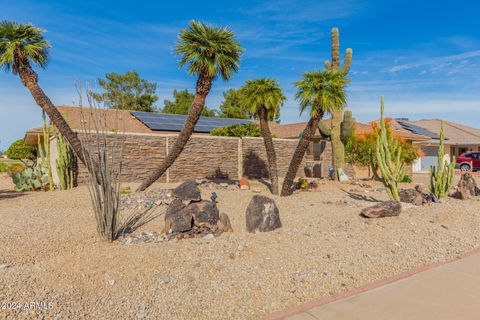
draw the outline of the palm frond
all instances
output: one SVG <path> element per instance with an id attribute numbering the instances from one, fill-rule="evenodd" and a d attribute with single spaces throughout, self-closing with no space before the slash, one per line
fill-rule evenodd
<path id="1" fill-rule="evenodd" d="M 227 28 L 209 25 L 202 22 L 191 21 L 189 28 L 182 30 L 178 39 L 175 50 L 175 54 L 180 56 L 179 61 L 179 67 L 187 66 L 187 71 L 192 75 L 198 75 L 204 72 L 211 77 L 221 76 L 224 80 L 228 80 L 231 75 L 238 71 L 242 49 L 236 40 L 233 32 Z"/>
<path id="2" fill-rule="evenodd" d="M 339 72 L 327 70 L 323 71 L 319 70 L 320 71 L 307 72 L 303 74 L 303 79 L 295 83 L 298 90 L 294 97 L 299 101 L 301 114 L 307 110 L 309 110 L 312 116 L 316 115 L 319 111 L 330 112 L 335 108 L 343 108 L 347 102 L 347 98 L 345 90 L 349 80 L 347 77 Z"/>
<path id="3" fill-rule="evenodd" d="M 25 24 L 3 20 L 0 23 L 0 67 L 6 71 L 11 71 L 16 72 L 15 63 L 19 61 L 23 63 L 29 63 L 45 69 L 49 59 L 49 54 L 48 49 L 52 48 L 49 42 L 45 40 L 43 35 L 46 31 L 29 23 Z"/>
<path id="4" fill-rule="evenodd" d="M 260 108 L 265 108 L 269 114 L 274 116 L 278 113 L 286 98 L 283 94 L 281 87 L 275 79 L 269 78 L 258 78 L 260 79 L 247 80 L 245 85 L 240 90 L 240 101 L 243 106 L 248 109 L 250 113 L 258 113 Z"/>

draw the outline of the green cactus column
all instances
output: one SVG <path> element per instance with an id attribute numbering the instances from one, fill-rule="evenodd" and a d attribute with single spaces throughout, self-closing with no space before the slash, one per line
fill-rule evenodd
<path id="1" fill-rule="evenodd" d="M 343 111 L 341 107 L 339 107 L 332 110 L 330 137 L 332 145 L 333 161 L 334 175 L 334 179 L 338 179 L 338 172 L 344 168 L 345 160 L 345 148 L 344 143 L 341 138 Z M 344 64 L 342 68 L 340 68 L 340 55 L 339 32 L 338 28 L 332 28 L 331 32 L 332 42 L 332 61 L 326 61 L 325 65 L 328 70 L 333 70 L 340 71 L 345 75 L 349 72 L 352 59 L 352 49 L 348 48 L 345 55 Z"/>
<path id="2" fill-rule="evenodd" d="M 448 161 L 444 161 L 444 123 L 442 120 L 441 124 L 440 135 L 440 142 L 438 152 L 438 163 L 437 167 L 433 166 L 430 167 L 430 191 L 438 198 L 444 197 L 448 195 L 453 184 L 454 172 L 456 161 L 454 156 L 449 165 Z"/>
<path id="3" fill-rule="evenodd" d="M 54 185 L 52 170 L 50 160 L 51 159 L 50 154 L 50 128 L 47 124 L 45 111 L 42 112 L 43 126 L 43 143 L 41 143 L 39 135 L 37 138 L 38 150 L 40 157 L 40 165 L 47 170 L 49 189 L 52 192 L 55 188 L 55 183 Z"/>
<path id="4" fill-rule="evenodd" d="M 402 161 L 402 147 L 397 139 L 389 138 L 387 134 L 387 130 L 384 117 L 384 98 L 382 95 L 381 100 L 381 109 L 380 132 L 376 142 L 376 155 L 379 168 L 382 176 L 380 178 L 385 187 L 387 193 L 390 199 L 396 201 L 400 202 L 400 199 L 398 191 L 398 185 L 401 179 L 405 174 L 405 165 Z"/>

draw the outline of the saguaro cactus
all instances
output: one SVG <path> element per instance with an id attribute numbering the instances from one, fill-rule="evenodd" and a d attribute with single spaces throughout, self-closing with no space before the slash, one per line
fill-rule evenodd
<path id="1" fill-rule="evenodd" d="M 40 158 L 40 166 L 47 171 L 48 179 L 49 190 L 52 191 L 55 189 L 55 184 L 54 184 L 52 172 L 50 160 L 50 128 L 47 124 L 45 111 L 42 111 L 43 127 L 43 144 L 38 135 L 37 138 L 38 151 Z"/>
<path id="2" fill-rule="evenodd" d="M 398 190 L 398 183 L 405 174 L 405 164 L 401 162 L 402 148 L 398 140 L 388 137 L 384 116 L 384 98 L 382 95 L 381 100 L 381 109 L 380 132 L 376 142 L 376 155 L 379 168 L 382 175 L 380 179 L 384 185 L 387 193 L 390 199 L 396 201 L 400 201 Z"/>
<path id="3" fill-rule="evenodd" d="M 345 145 L 348 139 L 348 138 L 352 131 L 356 122 L 356 119 L 354 118 L 351 110 L 346 110 L 343 114 L 343 119 L 340 125 L 340 139 L 344 146 Z M 324 137 L 331 138 L 331 128 L 326 125 L 323 121 L 320 121 L 318 126 L 321 133 Z"/>
<path id="4" fill-rule="evenodd" d="M 438 163 L 437 167 L 433 166 L 430 167 L 430 191 L 438 198 L 442 197 L 447 196 L 453 184 L 454 171 L 456 162 L 455 157 L 448 164 L 448 161 L 443 159 L 445 155 L 444 150 L 444 123 L 442 120 L 441 124 L 440 137 L 440 142 L 438 152 Z"/>
<path id="5" fill-rule="evenodd" d="M 334 179 L 338 179 L 339 174 L 338 173 L 343 170 L 345 159 L 345 148 L 344 143 L 341 138 L 343 111 L 341 107 L 339 107 L 332 110 L 330 137 L 332 144 L 333 161 L 334 175 L 333 174 Z M 332 61 L 325 61 L 325 67 L 329 70 L 341 71 L 345 75 L 349 72 L 352 59 L 352 49 L 350 48 L 346 49 L 343 67 L 340 67 L 340 53 L 339 32 L 338 28 L 332 28 L 331 32 L 332 44 Z"/>

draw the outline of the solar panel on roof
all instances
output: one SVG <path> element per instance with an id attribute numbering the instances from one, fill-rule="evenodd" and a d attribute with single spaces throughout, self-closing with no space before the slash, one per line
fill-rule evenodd
<path id="1" fill-rule="evenodd" d="M 143 123 L 150 129 L 156 131 L 181 131 L 187 117 L 186 115 L 180 115 L 159 113 L 139 112 L 130 112 L 133 116 Z M 200 118 L 195 127 L 194 132 L 208 133 L 213 129 L 233 124 L 247 124 L 252 122 L 250 120 L 225 118 L 207 117 L 200 117 Z"/>
<path id="2" fill-rule="evenodd" d="M 418 126 L 406 121 L 400 120 L 395 120 L 405 129 L 412 132 L 413 133 L 429 137 L 433 139 L 439 139 L 440 137 L 439 135 L 428 130 L 424 128 Z"/>

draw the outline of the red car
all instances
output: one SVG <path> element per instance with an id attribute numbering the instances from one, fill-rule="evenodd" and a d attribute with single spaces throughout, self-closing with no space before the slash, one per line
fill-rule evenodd
<path id="1" fill-rule="evenodd" d="M 480 170 L 480 152 L 474 152 L 470 151 L 463 154 L 457 158 L 456 163 L 457 168 L 458 168 L 462 171 L 471 171 Z"/>

